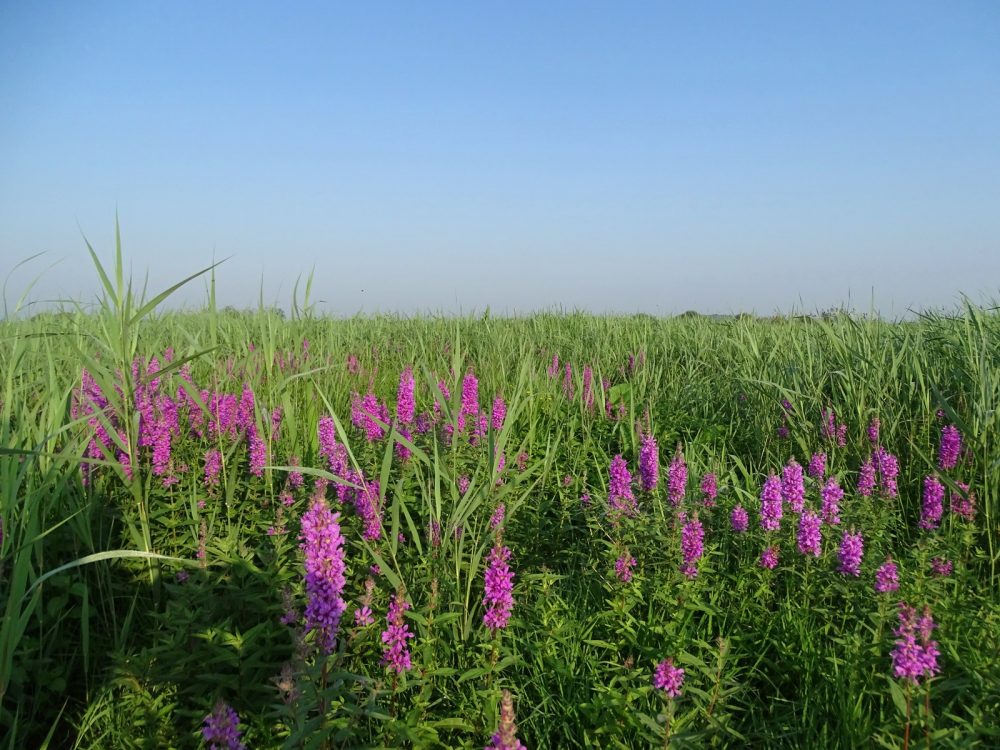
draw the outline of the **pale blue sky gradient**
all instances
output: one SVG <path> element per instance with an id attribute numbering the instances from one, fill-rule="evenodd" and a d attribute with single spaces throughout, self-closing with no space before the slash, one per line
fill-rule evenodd
<path id="1" fill-rule="evenodd" d="M 315 269 L 315 296 L 331 312 L 492 310 L 511 313 L 559 307 L 634 312 L 817 310 L 848 302 L 898 315 L 910 308 L 953 306 L 963 291 L 978 300 L 997 297 L 1000 277 L 1000 2 L 528 3 L 25 2 L 0 2 L 0 273 L 37 251 L 47 254 L 10 280 L 14 289 L 54 262 L 33 296 L 93 299 L 98 287 L 80 231 L 109 258 L 116 210 L 134 273 L 160 288 L 218 257 L 233 256 L 218 272 L 219 304 L 255 305 L 263 278 L 265 299 L 287 308 L 295 277 Z M 200 304 L 202 285 L 182 299 Z"/>

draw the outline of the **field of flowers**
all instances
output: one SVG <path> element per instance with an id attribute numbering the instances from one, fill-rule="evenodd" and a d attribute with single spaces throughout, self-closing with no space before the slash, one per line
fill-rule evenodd
<path id="1" fill-rule="evenodd" d="M 979 307 L 895 323 L 847 315 L 769 320 L 538 315 L 521 318 L 323 318 L 296 298 L 289 316 L 217 310 L 211 295 L 203 312 L 166 312 L 133 292 L 118 259 L 97 309 L 10 317 L 0 325 L 0 734 L 4 747 L 306 748 L 972 747 L 1000 747 L 1000 452 L 1000 314 Z"/>

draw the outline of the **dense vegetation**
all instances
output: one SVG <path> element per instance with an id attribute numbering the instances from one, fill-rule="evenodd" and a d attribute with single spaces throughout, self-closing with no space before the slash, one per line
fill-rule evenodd
<path id="1" fill-rule="evenodd" d="M 235 717 L 247 747 L 482 747 L 514 710 L 517 736 L 529 748 L 693 746 L 820 747 L 902 746 L 987 747 L 1000 745 L 1000 547 L 997 434 L 1000 393 L 1000 315 L 980 307 L 898 323 L 848 315 L 771 320 L 540 315 L 521 318 L 323 318 L 297 299 L 289 316 L 216 310 L 168 313 L 133 296 L 118 258 L 99 310 L 11 316 L 0 327 L 0 483 L 3 535 L 0 545 L 0 732 L 9 747 L 198 747 Z"/>

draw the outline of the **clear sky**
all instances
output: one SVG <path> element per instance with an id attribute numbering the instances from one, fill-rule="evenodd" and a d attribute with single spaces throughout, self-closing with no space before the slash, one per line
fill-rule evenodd
<path id="1" fill-rule="evenodd" d="M 93 299 L 98 287 L 82 236 L 110 258 L 116 210 L 133 273 L 163 287 L 219 257 L 232 256 L 218 271 L 219 304 L 255 305 L 262 282 L 266 301 L 287 308 L 295 278 L 315 269 L 314 297 L 333 313 L 552 309 L 659 313 L 816 310 L 846 303 L 899 315 L 909 308 L 952 307 L 963 292 L 980 301 L 1000 298 L 1000 2 L 984 2 L 465 2 L 446 3 L 64 2 L 0 1 L 0 273 L 38 251 L 46 255 L 10 278 L 12 291 L 44 272 L 33 297 Z M 196 305 L 205 298 L 200 284 L 182 299 Z"/>

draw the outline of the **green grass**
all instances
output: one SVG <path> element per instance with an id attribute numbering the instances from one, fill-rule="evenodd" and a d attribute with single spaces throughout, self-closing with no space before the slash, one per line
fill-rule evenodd
<path id="1" fill-rule="evenodd" d="M 927 314 L 907 323 L 848 316 L 728 320 L 542 314 L 520 318 L 325 318 L 296 298 L 290 320 L 262 307 L 255 314 L 226 311 L 166 312 L 159 307 L 173 289 L 147 299 L 124 278 L 120 247 L 113 269 L 98 268 L 105 289 L 102 307 L 26 316 L 15 310 L 0 326 L 0 602 L 0 732 L 6 747 L 198 747 L 203 717 L 221 697 L 239 712 L 250 747 L 482 747 L 496 728 L 501 689 L 514 694 L 519 735 L 530 748 L 663 746 L 667 714 L 674 747 L 901 747 L 905 720 L 905 686 L 890 674 L 897 600 L 932 607 L 942 673 L 913 693 L 911 743 L 939 747 L 991 747 L 1000 743 L 1000 560 L 998 420 L 1000 389 L 1000 314 L 971 304 L 955 315 Z M 355 468 L 380 483 L 385 534 L 368 543 L 353 507 L 340 509 L 347 549 L 346 611 L 336 653 L 324 659 L 283 618 L 286 600 L 304 607 L 303 562 L 296 535 L 315 480 L 329 468 L 319 453 L 317 424 L 326 413 L 335 416 Z M 255 424 L 267 443 L 268 465 L 259 478 L 248 471 L 246 442 L 184 432 L 171 440 L 173 484 L 165 487 L 142 440 L 135 396 L 150 383 L 144 368 L 154 355 L 161 362 L 160 394 L 189 397 L 182 424 L 206 407 L 202 393 L 255 394 Z M 792 514 L 769 542 L 781 547 L 781 563 L 771 572 L 756 564 L 766 540 L 756 521 L 761 486 L 767 475 L 822 448 L 845 489 L 841 528 L 824 527 L 823 555 L 809 560 L 797 551 Z M 418 413 L 442 402 L 438 427 L 413 437 L 414 457 L 401 463 L 388 440 L 369 443 L 350 420 L 352 394 L 372 391 L 393 411 L 400 372 L 411 365 L 416 375 Z M 957 424 L 971 453 L 944 481 L 969 483 L 979 502 L 972 524 L 947 512 L 937 531 L 919 530 L 923 477 L 934 473 L 941 424 Z M 638 425 L 652 430 L 660 445 L 661 487 L 639 497 L 641 517 L 612 525 L 607 516 L 608 464 L 619 453 L 637 473 Z M 493 640 L 482 625 L 483 567 L 494 537 L 487 520 L 501 501 L 507 507 L 502 542 L 512 549 L 516 601 L 510 625 Z M 694 580 L 680 574 L 680 526 L 665 491 L 665 469 L 679 443 L 690 471 L 684 508 L 705 524 L 705 555 Z M 442 427 L 459 413 L 462 376 L 472 369 L 478 377 L 481 409 L 501 394 L 509 405 L 506 423 L 473 445 L 465 436 L 447 441 Z M 862 498 L 854 491 L 859 465 L 870 453 L 864 427 L 878 415 L 882 444 L 900 458 L 899 498 Z M 411 602 L 413 669 L 397 682 L 380 663 L 387 598 L 401 586 Z M 856 579 L 836 572 L 840 533 L 853 526 L 866 535 L 862 576 Z M 652 669 L 667 656 L 687 670 L 683 694 L 672 707 L 651 685 Z M 79 415 L 72 406 L 85 368 L 110 403 L 98 413 Z M 901 591 L 881 598 L 872 591 L 874 571 L 890 554 L 901 566 Z M 374 625 L 356 629 L 352 615 L 375 562 Z M 819 421 L 829 407 L 850 427 L 844 448 L 822 440 Z M 80 466 L 97 425 L 113 434 L 84 485 Z M 574 399 L 546 372 L 554 354 L 572 365 Z M 719 476 L 718 507 L 702 507 L 697 483 L 708 470 Z M 613 563 L 626 547 L 639 562 L 631 584 L 616 580 Z M 218 486 L 204 484 L 204 453 L 215 447 L 224 455 Z M 728 512 L 739 502 L 751 512 L 746 535 L 731 533 Z M 584 364 L 594 371 L 594 408 L 582 402 Z M 931 576 L 932 557 L 954 560 L 950 577 Z M 778 436 L 784 397 L 792 402 L 787 440 Z M 305 486 L 288 486 L 293 457 L 304 467 Z M 808 483 L 807 505 L 819 509 L 818 486 Z M 440 546 L 431 544 L 430 522 L 442 528 Z M 273 409 L 281 409 L 281 430 L 270 429 Z M 447 403 L 436 385 L 443 378 L 452 392 Z M 118 460 L 131 455 L 131 477 Z"/>

